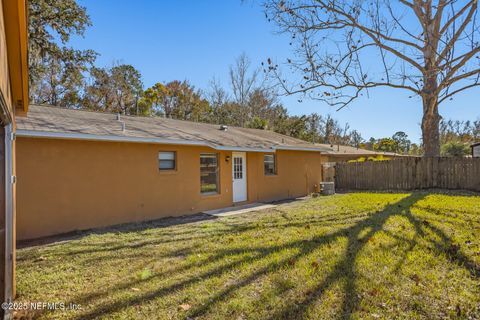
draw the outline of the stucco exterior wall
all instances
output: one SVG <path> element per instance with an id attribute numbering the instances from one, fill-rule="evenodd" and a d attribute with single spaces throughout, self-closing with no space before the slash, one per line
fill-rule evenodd
<path id="1" fill-rule="evenodd" d="M 35 238 L 72 231 L 112 225 L 121 223 L 150 220 L 165 217 L 197 213 L 206 210 L 232 206 L 232 163 L 226 161 L 226 156 L 232 156 L 231 152 L 219 152 L 209 148 L 189 146 L 176 146 L 149 144 L 50 139 L 17 137 L 17 236 L 19 240 Z M 275 200 L 303 196 L 314 191 L 314 185 L 321 180 L 321 155 L 315 152 L 277 151 L 278 175 L 265 177 L 263 170 L 263 153 L 247 153 L 247 182 L 248 202 Z M 220 194 L 206 196 L 200 194 L 200 165 L 199 154 L 203 152 L 215 152 L 219 154 L 220 176 Z M 177 170 L 173 172 L 158 171 L 158 151 L 177 151 Z"/>
<path id="2" fill-rule="evenodd" d="M 248 197 L 250 202 L 263 201 L 270 201 L 300 197 L 315 192 L 315 184 L 318 184 L 322 179 L 322 158 L 320 153 L 314 152 L 290 151 L 277 151 L 276 155 L 277 169 L 277 174 L 272 176 L 264 175 L 263 153 L 250 153 L 247 155 L 248 169 Z"/>

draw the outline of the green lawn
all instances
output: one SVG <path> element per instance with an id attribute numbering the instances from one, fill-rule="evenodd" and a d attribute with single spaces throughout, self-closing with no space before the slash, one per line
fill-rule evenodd
<path id="1" fill-rule="evenodd" d="M 480 319 L 480 196 L 418 193 L 407 194 L 356 193 L 316 198 L 282 205 L 274 209 L 225 218 L 199 221 L 198 217 L 168 226 L 164 222 L 131 226 L 66 242 L 18 250 L 18 301 L 71 302 L 81 305 L 81 311 L 44 311 L 35 315 L 45 318 L 86 319 L 103 318 L 126 319 L 324 319 L 341 318 L 364 319 Z"/>

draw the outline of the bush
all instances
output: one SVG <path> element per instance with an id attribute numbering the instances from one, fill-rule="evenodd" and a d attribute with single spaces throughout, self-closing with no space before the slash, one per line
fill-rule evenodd
<path id="1" fill-rule="evenodd" d="M 383 155 L 378 155 L 376 156 L 369 156 L 368 158 L 362 157 L 357 158 L 359 159 L 353 160 L 349 160 L 348 163 L 358 162 L 375 161 L 380 161 L 391 160 L 391 158 Z"/>
<path id="2" fill-rule="evenodd" d="M 459 142 L 450 142 L 441 146 L 441 156 L 462 157 L 470 154 L 470 149 L 469 145 Z"/>

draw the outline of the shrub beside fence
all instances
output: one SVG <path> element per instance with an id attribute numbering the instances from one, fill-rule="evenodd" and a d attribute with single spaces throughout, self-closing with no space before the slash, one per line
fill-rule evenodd
<path id="1" fill-rule="evenodd" d="M 388 161 L 355 162 L 351 163 L 336 163 L 335 178 L 336 188 L 340 190 L 407 190 L 437 188 L 446 189 L 460 189 L 465 190 L 480 191 L 480 158 L 457 158 L 434 157 L 430 158 L 401 158 Z"/>

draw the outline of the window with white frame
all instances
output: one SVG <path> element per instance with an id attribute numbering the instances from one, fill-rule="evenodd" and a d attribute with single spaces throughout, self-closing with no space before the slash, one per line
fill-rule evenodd
<path id="1" fill-rule="evenodd" d="M 163 152 L 159 152 L 158 159 L 159 157 L 159 170 L 164 171 L 172 170 L 176 170 L 176 152 L 172 151 L 161 151 Z"/>

